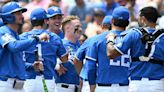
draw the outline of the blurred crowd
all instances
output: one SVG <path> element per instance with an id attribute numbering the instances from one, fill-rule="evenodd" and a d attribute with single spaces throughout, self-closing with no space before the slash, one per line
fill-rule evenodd
<path id="1" fill-rule="evenodd" d="M 45 9 L 46 11 L 49 7 L 53 6 L 57 6 L 60 7 L 64 16 L 73 15 L 75 15 L 79 17 L 82 24 L 82 27 L 85 33 L 88 37 L 92 37 L 93 35 L 98 34 L 101 32 L 101 25 L 103 18 L 107 15 L 111 15 L 113 10 L 117 7 L 121 5 L 127 7 L 129 10 L 131 15 L 130 18 L 130 22 L 128 28 L 139 26 L 137 21 L 139 13 L 139 10 L 146 6 L 151 6 L 156 7 L 160 14 L 161 14 L 161 16 L 158 21 L 159 26 L 163 27 L 162 25 L 164 22 L 164 18 L 162 15 L 164 15 L 164 1 L 162 0 L 0 0 L 0 7 L 4 4 L 11 1 L 17 1 L 23 7 L 27 8 L 28 12 L 24 13 L 24 19 L 25 19 L 24 23 L 22 27 L 22 32 L 28 31 L 32 28 L 29 21 L 29 18 L 31 11 L 39 7 L 41 7 Z"/>

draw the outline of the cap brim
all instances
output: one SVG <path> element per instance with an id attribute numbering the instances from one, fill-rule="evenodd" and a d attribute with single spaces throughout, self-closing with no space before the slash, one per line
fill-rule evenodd
<path id="1" fill-rule="evenodd" d="M 51 14 L 53 15 L 47 14 L 47 18 L 50 18 L 56 15 L 63 15 L 65 14 L 57 13 L 55 14 Z"/>
<path id="2" fill-rule="evenodd" d="M 28 10 L 25 8 L 19 8 L 14 10 L 10 13 L 14 13 L 17 12 L 22 11 L 22 13 L 26 12 Z"/>

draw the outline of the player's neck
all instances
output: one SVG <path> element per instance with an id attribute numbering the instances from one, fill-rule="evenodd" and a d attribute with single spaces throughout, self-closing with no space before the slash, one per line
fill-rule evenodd
<path id="1" fill-rule="evenodd" d="M 44 28 L 41 26 L 34 26 L 33 29 L 42 30 Z"/>
<path id="2" fill-rule="evenodd" d="M 76 43 L 77 41 L 77 39 L 76 39 L 71 36 L 66 36 L 68 37 L 63 38 L 73 43 Z"/>
<path id="3" fill-rule="evenodd" d="M 156 23 L 147 23 L 147 26 L 145 27 L 155 28 L 156 27 Z"/>
<path id="4" fill-rule="evenodd" d="M 53 29 L 49 28 L 49 31 L 57 34 L 60 32 L 60 29 Z"/>
<path id="5" fill-rule="evenodd" d="M 112 30 L 117 30 L 124 31 L 125 29 L 125 28 L 117 26 L 112 25 Z"/>

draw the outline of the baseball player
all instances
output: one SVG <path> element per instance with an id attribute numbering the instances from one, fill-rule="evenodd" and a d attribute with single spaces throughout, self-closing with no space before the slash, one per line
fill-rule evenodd
<path id="1" fill-rule="evenodd" d="M 78 71 L 79 74 L 80 72 L 80 77 L 82 80 L 82 92 L 90 92 L 90 89 L 88 81 L 87 72 L 87 62 L 85 62 L 85 56 L 87 51 L 89 47 L 90 46 L 96 41 L 100 39 L 97 39 L 97 36 L 93 36 L 93 37 L 87 39 L 80 47 L 77 51 L 75 55 L 75 57 L 74 62 L 76 67 Z M 111 23 L 112 16 L 107 16 L 105 17 L 104 18 L 102 24 L 103 32 L 108 31 L 106 30 L 110 30 L 109 25 L 110 27 Z"/>
<path id="2" fill-rule="evenodd" d="M 74 16 L 68 16 L 64 18 L 62 22 L 62 26 L 64 30 L 65 36 L 63 40 L 62 40 L 64 45 L 66 49 L 69 54 L 69 58 L 67 63 L 62 63 L 63 66 L 67 69 L 65 73 L 61 75 L 60 75 L 55 79 L 56 85 L 56 92 L 78 92 L 79 81 L 79 77 L 75 67 L 74 68 L 73 61 L 74 55 L 77 50 L 80 46 L 80 41 L 79 43 L 78 39 L 82 33 L 81 23 L 80 22 L 78 17 Z"/>
<path id="3" fill-rule="evenodd" d="M 135 28 L 130 31 L 129 32 L 120 42 L 113 44 L 113 41 L 115 37 L 115 34 L 109 34 L 107 39 L 108 39 L 107 49 L 107 54 L 109 58 L 115 58 L 120 55 L 127 53 L 128 49 L 131 49 L 130 52 L 132 59 L 131 65 L 129 71 L 130 81 L 129 88 L 129 92 L 164 92 L 164 56 L 163 58 L 164 53 L 163 46 L 162 46 L 164 43 L 164 35 L 163 31 L 155 29 L 157 19 L 159 15 L 157 10 L 155 8 L 151 7 L 144 7 L 144 8 L 140 10 L 139 20 L 139 24 L 144 27 L 142 28 Z"/>
<path id="4" fill-rule="evenodd" d="M 109 16 L 105 16 L 102 22 L 102 29 L 103 31 L 110 30 L 111 30 L 111 24 L 112 20 L 111 22 L 112 16 L 108 15 Z"/>
<path id="5" fill-rule="evenodd" d="M 112 14 L 112 30 L 109 31 L 101 34 L 97 37 L 98 41 L 94 42 L 88 49 L 87 53 L 86 54 L 86 61 L 88 65 L 88 80 L 90 85 L 96 85 L 95 90 L 91 90 L 91 92 L 127 92 L 128 90 L 128 82 L 129 84 L 128 77 L 129 57 L 129 54 L 123 55 L 115 59 L 110 59 L 107 57 L 106 50 L 106 37 L 108 33 L 114 33 L 117 35 L 116 38 L 115 43 L 117 43 L 123 37 L 122 33 L 125 29 L 129 22 L 128 20 L 129 18 L 129 11 L 125 8 L 122 6 L 119 7 L 115 9 L 114 10 Z"/>
<path id="6" fill-rule="evenodd" d="M 2 18 L 5 25 L 1 27 L 0 28 L 0 58 L 1 56 L 0 63 L 0 91 L 3 92 L 24 92 L 23 85 L 24 85 L 25 75 L 25 64 L 23 60 L 23 54 L 22 56 L 23 51 L 34 44 L 36 45 L 36 43 L 40 40 L 48 40 L 49 38 L 49 36 L 45 33 L 38 36 L 33 37 L 28 39 L 22 40 L 20 40 L 18 33 L 18 31 L 19 25 L 23 23 L 23 17 L 22 13 L 27 11 L 27 9 L 21 7 L 15 2 L 8 2 L 10 3 L 6 3 L 2 8 L 2 13 L 0 13 L 0 15 Z"/>
<path id="7" fill-rule="evenodd" d="M 47 12 L 48 14 L 48 23 L 47 21 L 48 27 L 48 31 L 52 32 L 56 34 L 61 38 L 63 39 L 64 38 L 64 34 L 62 30 L 60 29 L 61 27 L 61 23 L 63 18 L 63 14 L 60 8 L 55 6 L 51 6 L 53 7 L 48 8 Z"/>
<path id="8" fill-rule="evenodd" d="M 45 33 L 49 34 L 50 38 L 47 42 L 45 42 L 43 41 L 38 43 L 37 46 L 34 45 L 28 48 L 24 53 L 25 53 L 26 69 L 26 75 L 27 79 L 24 87 L 26 92 L 44 92 L 43 88 L 42 77 L 41 75 L 40 77 L 40 71 L 43 71 L 44 78 L 48 89 L 48 92 L 55 92 L 55 85 L 54 80 L 53 78 L 56 74 L 54 70 L 56 64 L 56 60 L 58 56 L 60 58 L 62 62 L 65 61 L 67 61 L 67 57 L 66 50 L 63 45 L 60 37 L 53 33 L 43 29 L 45 24 L 45 19 L 47 19 L 47 14 L 45 10 L 41 8 L 36 8 L 38 9 L 34 9 L 30 15 L 30 20 L 33 27 L 32 31 L 23 33 L 21 36 L 22 39 L 26 39 L 30 38 L 35 35 L 38 35 L 45 32 Z M 41 58 L 40 61 L 37 61 L 35 53 L 36 50 L 38 50 L 39 57 Z"/>

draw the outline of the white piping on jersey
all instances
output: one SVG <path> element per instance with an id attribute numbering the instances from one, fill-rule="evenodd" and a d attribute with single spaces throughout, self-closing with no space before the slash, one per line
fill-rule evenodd
<path id="1" fill-rule="evenodd" d="M 62 57 L 68 54 L 68 52 L 67 52 L 64 54 L 60 56 Z"/>
<path id="2" fill-rule="evenodd" d="M 79 61 L 80 61 L 80 60 L 77 56 L 76 54 L 74 57 L 75 58 Z"/>
<path id="3" fill-rule="evenodd" d="M 114 45 L 114 47 L 119 53 L 123 55 L 124 53 L 120 50 Z"/>
<path id="4" fill-rule="evenodd" d="M 84 57 L 87 59 L 91 59 L 89 60 L 97 61 L 97 60 L 91 57 L 87 56 Z"/>

